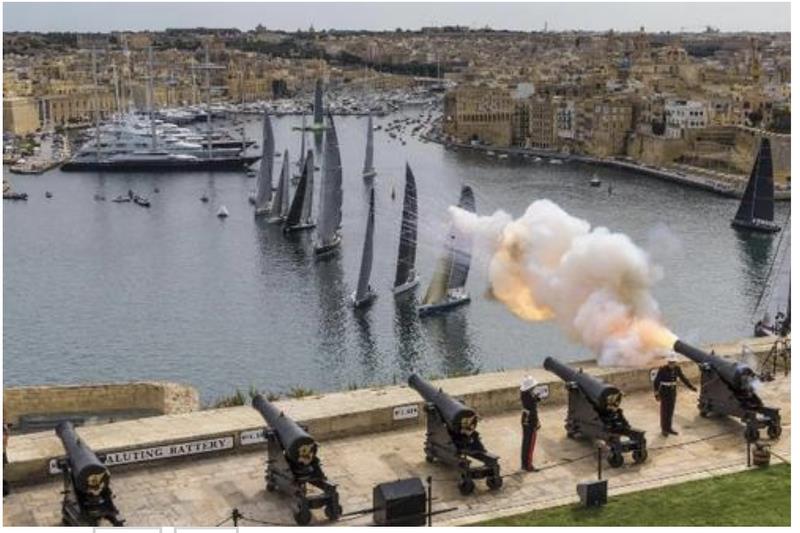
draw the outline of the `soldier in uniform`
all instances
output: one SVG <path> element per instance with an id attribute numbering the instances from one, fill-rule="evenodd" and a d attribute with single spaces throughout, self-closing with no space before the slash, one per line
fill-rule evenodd
<path id="1" fill-rule="evenodd" d="M 667 364 L 658 369 L 653 382 L 655 396 L 656 400 L 660 402 L 660 423 L 663 436 L 678 435 L 678 432 L 672 428 L 672 423 L 677 395 L 677 380 L 681 380 L 691 391 L 698 391 L 685 376 L 677 363 L 678 359 L 676 354 L 670 354 Z"/>
<path id="2" fill-rule="evenodd" d="M 538 404 L 540 400 L 538 396 L 534 393 L 534 388 L 537 383 L 531 376 L 526 376 L 523 380 L 520 387 L 520 396 L 522 407 L 522 438 L 521 457 L 522 469 L 529 472 L 535 472 L 539 470 L 534 467 L 532 459 L 538 430 L 540 426 L 538 414 Z"/>

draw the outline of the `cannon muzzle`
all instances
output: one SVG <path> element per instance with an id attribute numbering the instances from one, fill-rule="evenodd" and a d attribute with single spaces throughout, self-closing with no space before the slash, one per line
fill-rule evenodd
<path id="1" fill-rule="evenodd" d="M 465 435 L 470 435 L 476 430 L 478 417 L 475 411 L 456 400 L 440 389 L 436 388 L 431 384 L 416 374 L 412 374 L 408 380 L 409 386 L 415 390 L 428 402 L 434 405 L 450 430 L 456 433 L 461 433 Z"/>
<path id="2" fill-rule="evenodd" d="M 257 394 L 252 401 L 252 406 L 258 410 L 271 429 L 276 433 L 287 458 L 291 462 L 303 465 L 308 465 L 316 458 L 317 444 L 313 438 L 291 418 L 287 416 L 261 395 Z"/>
<path id="3" fill-rule="evenodd" d="M 75 489 L 80 492 L 94 496 L 98 496 L 109 486 L 110 474 L 107 468 L 98 458 L 95 454 L 77 435 L 71 422 L 63 421 L 55 428 L 55 432 L 61 441 L 66 452 Z"/>
<path id="4" fill-rule="evenodd" d="M 711 354 L 678 340 L 674 343 L 673 350 L 685 356 L 700 365 L 704 365 L 713 369 L 720 377 L 724 381 L 735 390 L 742 390 L 750 387 L 750 381 L 756 377 L 753 370 L 745 364 L 733 361 L 729 361 L 718 356 Z"/>
<path id="5" fill-rule="evenodd" d="M 575 383 L 594 406 L 601 411 L 612 410 L 617 409 L 621 403 L 622 394 L 619 389 L 602 381 L 600 379 L 571 368 L 552 357 L 547 357 L 543 365 L 545 369 L 555 374 L 565 382 L 571 382 Z"/>

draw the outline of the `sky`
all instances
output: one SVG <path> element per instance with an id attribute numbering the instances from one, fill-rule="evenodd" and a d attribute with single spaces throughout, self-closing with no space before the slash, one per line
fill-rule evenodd
<path id="1" fill-rule="evenodd" d="M 375 30 L 414 29 L 434 25 L 459 25 L 479 28 L 487 25 L 495 29 L 524 30 L 542 30 L 546 22 L 548 30 L 631 31 L 644 27 L 646 31 L 701 31 L 708 24 L 725 31 L 790 31 L 790 3 L 749 3 L 727 2 L 679 3 L 633 2 L 627 3 L 467 3 L 463 2 L 441 3 L 412 2 L 406 3 L 336 3 L 332 2 L 294 3 L 144 2 L 65 2 L 29 3 L 3 2 L 3 31 L 54 31 L 99 32 L 126 30 L 162 30 L 168 27 L 223 27 L 250 30 L 260 23 L 270 29 L 294 31 L 312 25 L 317 29 L 360 29 Z"/>

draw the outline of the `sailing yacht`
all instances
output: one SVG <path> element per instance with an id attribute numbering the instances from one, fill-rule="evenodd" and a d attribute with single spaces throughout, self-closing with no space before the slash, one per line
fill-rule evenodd
<path id="1" fill-rule="evenodd" d="M 406 182 L 403 203 L 403 207 L 396 273 L 393 289 L 393 294 L 398 295 L 417 286 L 419 282 L 415 267 L 417 236 L 417 199 L 415 178 L 408 164 L 406 164 Z"/>
<path id="2" fill-rule="evenodd" d="M 320 191 L 320 204 L 318 225 L 316 229 L 317 235 L 315 240 L 314 251 L 317 256 L 325 255 L 334 252 L 341 242 L 342 196 L 342 172 L 341 161 L 336 130 L 333 118 L 329 115 L 330 125 L 326 132 L 324 144 L 324 154 L 321 186 Z"/>
<path id="3" fill-rule="evenodd" d="M 766 233 L 774 233 L 780 231 L 781 227 L 774 223 L 774 187 L 771 148 L 769 138 L 762 138 L 758 154 L 754 163 L 746 189 L 735 217 L 730 224 L 737 229 L 751 230 Z"/>
<path id="4" fill-rule="evenodd" d="M 470 297 L 465 288 L 470 265 L 472 241 L 469 236 L 458 231 L 452 224 L 445 248 L 445 254 L 439 261 L 431 283 L 421 304 L 417 309 L 420 317 L 443 311 L 470 302 Z M 475 202 L 473 190 L 468 186 L 463 186 L 461 192 L 459 208 L 475 213 Z"/>
<path id="5" fill-rule="evenodd" d="M 272 195 L 273 156 L 275 148 L 274 137 L 270 118 L 269 114 L 265 113 L 263 123 L 262 154 L 257 183 L 257 187 L 255 199 L 255 215 L 260 216 L 268 213 Z"/>
<path id="6" fill-rule="evenodd" d="M 367 130 L 367 140 L 364 166 L 362 176 L 365 179 L 370 179 L 376 176 L 376 172 L 373 165 L 373 125 L 372 116 L 371 113 L 368 117 Z"/>
<path id="7" fill-rule="evenodd" d="M 351 297 L 352 306 L 357 309 L 365 307 L 371 304 L 377 297 L 376 293 L 373 291 L 369 282 L 371 273 L 373 258 L 374 225 L 375 217 L 375 194 L 373 188 L 370 192 L 370 200 L 360 269 L 357 288 Z"/>
<path id="8" fill-rule="evenodd" d="M 323 104 L 323 98 L 322 79 L 318 78 L 316 82 L 314 100 L 313 108 L 314 118 L 311 128 L 313 130 L 320 130 L 324 129 Z"/>
<path id="9" fill-rule="evenodd" d="M 314 159 L 312 150 L 308 150 L 305 160 L 305 167 L 298 183 L 292 203 L 284 225 L 283 231 L 287 233 L 314 228 L 316 224 L 312 217 L 313 194 L 314 184 Z"/>
<path id="10" fill-rule="evenodd" d="M 299 158 L 296 164 L 297 166 L 297 174 L 293 177 L 296 179 L 300 179 L 302 176 L 305 169 L 306 141 L 306 115 L 307 114 L 303 113 L 302 118 L 302 124 L 300 132 L 301 138 L 300 153 Z"/>
<path id="11" fill-rule="evenodd" d="M 281 223 L 286 219 L 289 209 L 289 154 L 288 149 L 284 151 L 281 173 L 279 180 L 277 189 L 270 210 L 268 223 Z"/>

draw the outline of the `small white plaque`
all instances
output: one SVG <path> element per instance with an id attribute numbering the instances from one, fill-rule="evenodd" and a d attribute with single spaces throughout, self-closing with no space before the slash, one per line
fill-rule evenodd
<path id="1" fill-rule="evenodd" d="M 419 417 L 419 410 L 417 405 L 412 404 L 410 405 L 398 406 L 393 409 L 393 419 L 396 420 L 414 419 Z"/>
<path id="2" fill-rule="evenodd" d="M 239 441 L 241 446 L 251 445 L 266 442 L 265 432 L 264 428 L 255 430 L 244 431 L 240 433 Z"/>

